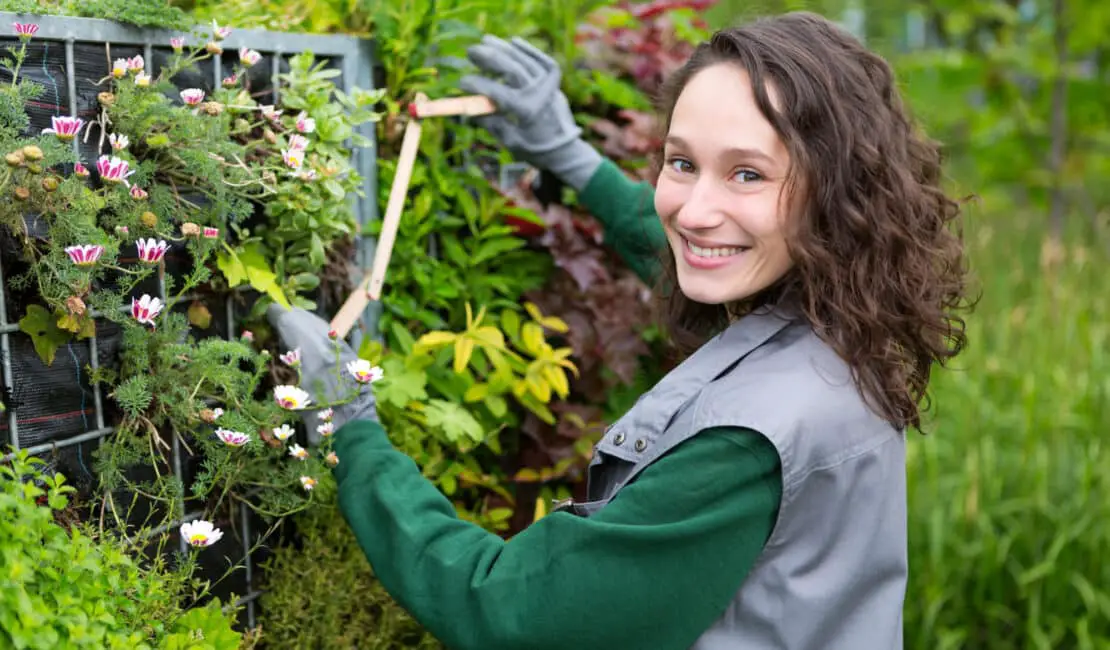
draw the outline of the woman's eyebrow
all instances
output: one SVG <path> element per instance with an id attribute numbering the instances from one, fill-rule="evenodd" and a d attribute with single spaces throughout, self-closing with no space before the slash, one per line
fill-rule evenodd
<path id="1" fill-rule="evenodd" d="M 723 150 L 723 154 L 736 155 L 748 158 L 760 159 L 769 164 L 775 164 L 775 160 L 769 155 L 757 148 L 734 147 L 730 147 Z M 668 135 L 665 140 L 665 144 L 682 148 L 690 149 L 689 145 L 685 139 L 677 135 Z"/>

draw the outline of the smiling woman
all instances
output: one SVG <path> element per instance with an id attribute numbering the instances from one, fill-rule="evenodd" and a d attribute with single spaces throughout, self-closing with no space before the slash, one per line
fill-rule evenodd
<path id="1" fill-rule="evenodd" d="M 550 171 L 573 188 L 606 229 L 606 239 L 642 278 L 658 280 L 668 335 L 692 353 L 611 426 L 593 451 L 585 501 L 567 503 L 507 542 L 458 517 L 454 507 L 390 441 L 376 417 L 371 390 L 348 412 L 334 414 L 340 508 L 383 585 L 400 604 L 449 647 L 462 649 L 887 650 L 902 648 L 902 611 L 907 575 L 905 431 L 919 422 L 917 405 L 934 362 L 943 363 L 962 347 L 963 248 L 948 229 L 959 207 L 940 190 L 938 149 L 917 135 L 898 100 L 889 66 L 832 23 L 805 12 L 765 19 L 713 35 L 672 78 L 663 102 L 665 145 L 660 153 L 657 188 L 633 182 L 579 137 L 554 61 L 521 39 L 485 38 L 469 55 L 490 77 L 469 77 L 463 89 L 491 97 L 499 112 L 478 119 L 518 157 Z M 286 345 L 329 349 L 326 321 L 306 312 L 284 313 L 277 307 L 270 315 Z M 327 380 L 324 374 L 305 371 L 304 381 Z M 662 271 L 649 261 L 664 252 Z"/>

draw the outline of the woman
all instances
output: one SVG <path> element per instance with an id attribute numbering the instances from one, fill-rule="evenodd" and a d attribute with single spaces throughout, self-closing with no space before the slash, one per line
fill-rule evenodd
<path id="1" fill-rule="evenodd" d="M 907 576 L 905 430 L 917 426 L 932 364 L 946 361 L 961 349 L 964 270 L 961 243 L 948 229 L 959 209 L 941 190 L 938 149 L 914 132 L 886 63 L 819 16 L 799 12 L 716 33 L 673 78 L 663 97 L 665 139 L 656 188 L 631 182 L 579 138 L 551 60 L 522 41 L 487 39 L 470 53 L 477 64 L 502 79 L 469 78 L 467 90 L 490 95 L 502 112 L 484 122 L 516 155 L 563 178 L 605 225 L 610 242 L 644 278 L 658 278 L 668 333 L 691 354 L 606 432 L 590 466 L 587 502 L 570 504 L 535 523 L 508 542 L 456 517 L 453 507 L 388 440 L 376 418 L 371 394 L 335 413 L 341 508 L 383 585 L 418 620 L 452 649 L 686 649 L 756 648 L 882 650 L 902 647 L 901 613 Z M 325 322 L 307 313 L 277 310 L 271 316 L 287 345 L 305 348 L 305 381 L 331 377 Z"/>

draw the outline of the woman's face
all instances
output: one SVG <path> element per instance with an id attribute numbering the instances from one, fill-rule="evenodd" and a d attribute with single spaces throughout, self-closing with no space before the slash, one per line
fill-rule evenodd
<path id="1" fill-rule="evenodd" d="M 675 257 L 679 287 L 690 300 L 708 304 L 722 304 L 750 297 L 782 278 L 792 266 L 783 232 L 783 221 L 787 213 L 783 192 L 790 161 L 785 145 L 757 107 L 747 73 L 739 66 L 722 62 L 701 70 L 687 83 L 674 108 L 664 150 L 664 164 L 656 185 L 655 204 Z"/>

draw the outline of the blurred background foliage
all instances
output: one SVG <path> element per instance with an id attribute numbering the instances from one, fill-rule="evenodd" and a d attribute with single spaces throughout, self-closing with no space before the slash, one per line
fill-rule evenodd
<path id="1" fill-rule="evenodd" d="M 484 32 L 528 38 L 556 56 L 565 68 L 565 89 L 593 141 L 635 175 L 652 145 L 646 109 L 657 81 L 708 31 L 760 14 L 809 9 L 842 22 L 888 58 L 899 72 L 904 94 L 927 131 L 946 146 L 952 191 L 977 197 L 968 207 L 965 234 L 982 300 L 969 322 L 970 347 L 934 384 L 928 436 L 912 435 L 910 443 L 910 581 L 905 610 L 908 648 L 1110 648 L 1110 453 L 1102 437 L 1110 422 L 1110 303 L 1107 299 L 1110 246 L 1110 93 L 1105 35 L 1110 33 L 1110 5 L 1096 0 L 773 1 L 769 0 L 669 1 L 629 4 L 600 0 L 211 0 L 174 3 L 202 18 L 244 27 L 366 35 L 376 39 L 382 68 L 377 81 L 388 88 L 392 115 L 380 124 L 381 187 L 388 188 L 399 133 L 398 109 L 418 90 L 435 97 L 453 94 L 466 47 Z M 591 287 L 566 281 L 566 264 L 554 269 L 532 259 L 538 282 L 515 288 L 568 322 L 578 364 L 602 357 L 594 375 L 574 380 L 562 410 L 554 438 L 526 412 L 511 428 L 517 451 L 484 458 L 481 469 L 507 488 L 502 504 L 514 512 L 507 536 L 532 520 L 534 500 L 579 487 L 574 443 L 588 448 L 593 424 L 613 418 L 663 370 L 633 284 L 615 263 L 589 246 L 590 220 L 573 206 L 543 205 L 516 193 L 502 211 L 536 256 L 603 265 L 607 275 Z M 328 647 L 334 616 L 316 618 L 297 603 L 331 601 L 331 581 L 298 581 L 315 593 L 281 587 L 282 571 L 265 605 L 270 631 L 318 626 L 315 647 Z M 387 328 L 392 321 L 414 330 L 460 326 L 464 301 L 481 294 L 463 282 L 431 315 L 406 310 L 405 297 L 420 289 L 420 278 L 398 279 L 387 289 L 386 344 L 398 346 Z M 464 122 L 443 122 L 421 165 L 444 182 L 471 180 L 476 158 L 438 153 L 456 141 L 487 148 L 488 162 L 502 166 L 511 160 Z M 629 315 L 630 327 L 592 325 L 569 304 L 578 299 Z M 390 635 L 384 618 L 353 617 L 370 647 L 407 647 Z M 402 235 L 392 269 L 427 251 L 429 231 Z M 581 240 L 554 242 L 551 231 L 569 218 Z M 365 573 L 365 561 L 352 551 L 333 560 Z M 460 510 L 489 503 L 483 493 L 460 499 Z M 504 198 L 504 187 L 479 187 L 479 198 Z M 436 209 L 448 214 L 466 201 L 450 197 Z M 367 604 L 338 599 L 353 611 Z M 591 327 L 594 339 L 573 337 Z M 269 642 L 283 648 L 280 633 Z"/>

